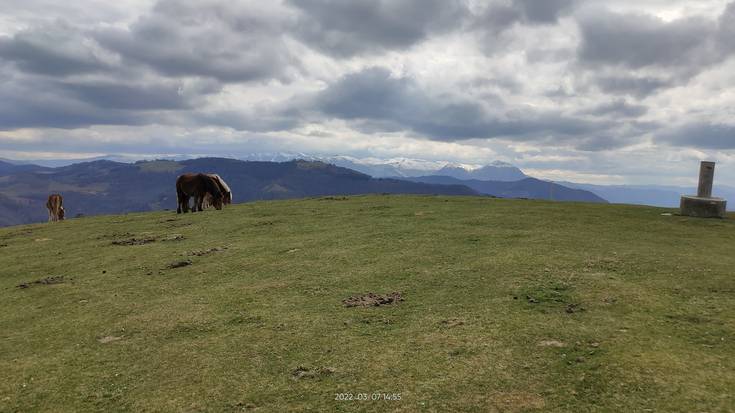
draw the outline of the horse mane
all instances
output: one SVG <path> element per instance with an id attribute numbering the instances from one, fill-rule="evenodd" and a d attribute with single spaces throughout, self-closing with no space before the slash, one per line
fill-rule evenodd
<path id="1" fill-rule="evenodd" d="M 217 174 L 212 174 L 213 177 L 221 187 L 222 188 L 224 192 L 232 193 L 231 189 L 230 188 L 222 178 Z"/>
<path id="2" fill-rule="evenodd" d="M 232 195 L 232 191 L 230 188 L 222 178 L 217 174 L 211 174 L 210 176 L 214 179 L 219 186 L 221 191 L 222 191 L 223 195 L 227 195 L 228 199 L 229 197 L 229 202 L 231 202 L 233 197 Z"/>

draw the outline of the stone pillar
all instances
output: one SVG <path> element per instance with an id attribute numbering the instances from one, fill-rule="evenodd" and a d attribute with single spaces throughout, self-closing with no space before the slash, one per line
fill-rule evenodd
<path id="1" fill-rule="evenodd" d="M 712 195 L 712 190 L 714 178 L 715 162 L 710 162 L 702 161 L 700 167 L 700 171 L 698 188 L 698 192 L 697 196 L 703 198 L 710 198 Z"/>
<path id="2" fill-rule="evenodd" d="M 712 197 L 712 190 L 714 178 L 715 162 L 702 162 L 700 168 L 700 172 L 698 190 L 697 196 L 682 196 L 680 205 L 681 215 L 694 217 L 713 218 L 726 218 L 726 200 Z"/>

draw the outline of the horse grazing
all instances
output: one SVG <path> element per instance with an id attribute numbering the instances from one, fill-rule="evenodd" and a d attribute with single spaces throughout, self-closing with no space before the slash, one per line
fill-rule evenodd
<path id="1" fill-rule="evenodd" d="M 46 205 L 48 212 L 49 222 L 55 222 L 64 220 L 65 212 L 63 206 L 63 197 L 59 194 L 51 194 L 48 198 Z"/>
<path id="2" fill-rule="evenodd" d="M 230 188 L 222 178 L 217 174 L 206 174 L 214 179 L 223 195 L 223 204 L 228 205 L 232 203 L 232 192 Z M 213 205 L 213 200 L 211 194 L 207 193 L 203 205 L 204 208 L 207 208 Z"/>
<path id="3" fill-rule="evenodd" d="M 177 213 L 185 213 L 189 212 L 189 201 L 190 197 L 194 197 L 194 206 L 191 212 L 203 211 L 203 202 L 206 195 L 211 193 L 213 206 L 218 210 L 222 210 L 223 198 L 221 190 L 214 179 L 208 175 L 199 173 L 200 174 L 184 174 L 178 177 L 176 182 L 177 198 L 178 204 Z"/>

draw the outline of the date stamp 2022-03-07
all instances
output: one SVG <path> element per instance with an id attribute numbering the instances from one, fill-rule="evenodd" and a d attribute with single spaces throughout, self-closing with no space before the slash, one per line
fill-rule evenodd
<path id="1" fill-rule="evenodd" d="M 402 396 L 401 393 L 379 392 L 361 392 L 351 393 L 334 393 L 334 400 L 344 402 L 376 402 L 380 401 L 391 402 L 396 402 L 401 401 Z"/>

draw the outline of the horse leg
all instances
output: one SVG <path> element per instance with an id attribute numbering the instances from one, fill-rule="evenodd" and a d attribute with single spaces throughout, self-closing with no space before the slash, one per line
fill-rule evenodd
<path id="1" fill-rule="evenodd" d="M 197 194 L 197 195 L 194 196 L 194 204 L 193 208 L 196 213 L 196 211 L 200 212 L 202 211 L 201 204 L 201 196 Z"/>

